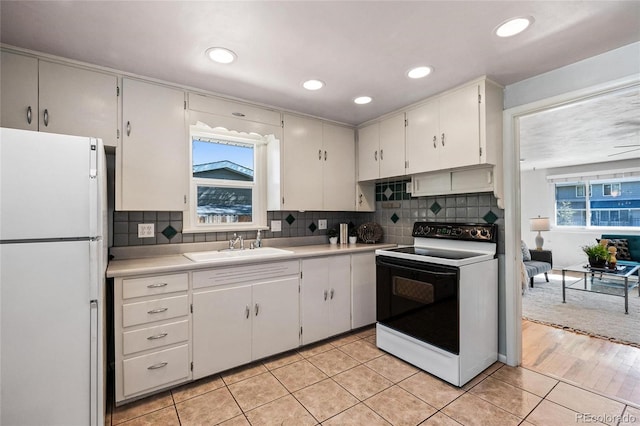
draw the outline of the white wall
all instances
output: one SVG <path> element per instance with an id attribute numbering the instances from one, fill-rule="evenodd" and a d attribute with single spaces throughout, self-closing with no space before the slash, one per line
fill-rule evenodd
<path id="1" fill-rule="evenodd" d="M 580 173 L 589 173 L 638 167 L 637 160 L 626 160 L 613 162 L 549 169 L 543 169 L 521 172 L 521 222 L 522 238 L 530 248 L 535 248 L 535 237 L 538 233 L 529 230 L 529 219 L 539 216 L 551 218 L 552 231 L 542 233 L 544 240 L 544 248 L 553 251 L 554 268 L 560 268 L 586 261 L 586 257 L 582 251 L 581 246 L 595 243 L 595 238 L 599 238 L 602 233 L 612 233 L 640 235 L 640 231 L 615 231 L 615 229 L 601 229 L 588 230 L 583 228 L 567 230 L 555 227 L 554 220 L 554 185 L 547 182 L 547 176 Z"/>

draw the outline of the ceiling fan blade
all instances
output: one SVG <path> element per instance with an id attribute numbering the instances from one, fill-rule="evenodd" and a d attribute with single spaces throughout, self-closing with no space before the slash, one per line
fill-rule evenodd
<path id="1" fill-rule="evenodd" d="M 637 151 L 640 150 L 640 146 L 639 148 L 637 148 L 625 151 L 615 153 L 607 155 L 609 156 L 607 157 L 611 157 L 613 156 L 625 154 L 631 152 Z"/>
<path id="2" fill-rule="evenodd" d="M 621 145 L 617 145 L 613 147 L 615 148 L 623 148 L 636 146 L 640 146 L 640 143 L 636 144 Z"/>

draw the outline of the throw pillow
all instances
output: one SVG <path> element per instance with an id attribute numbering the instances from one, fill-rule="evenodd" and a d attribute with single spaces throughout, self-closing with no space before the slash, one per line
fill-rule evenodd
<path id="1" fill-rule="evenodd" d="M 523 261 L 530 261 L 531 259 L 531 254 L 525 242 L 523 241 L 521 241 L 521 245 L 522 257 Z"/>

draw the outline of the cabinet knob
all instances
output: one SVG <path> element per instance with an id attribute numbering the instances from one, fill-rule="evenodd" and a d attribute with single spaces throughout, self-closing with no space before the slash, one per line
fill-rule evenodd
<path id="1" fill-rule="evenodd" d="M 324 298 L 325 302 L 327 300 L 328 292 L 327 290 L 324 290 Z"/>
<path id="2" fill-rule="evenodd" d="M 257 302 L 255 305 L 255 315 L 256 317 L 259 313 L 259 305 Z"/>
<path id="3" fill-rule="evenodd" d="M 31 124 L 32 120 L 32 110 L 31 106 L 28 106 L 27 111 L 27 120 L 28 124 Z"/>
<path id="4" fill-rule="evenodd" d="M 437 148 L 437 138 L 434 134 L 433 141 L 433 147 L 436 148 Z"/>
<path id="5" fill-rule="evenodd" d="M 45 109 L 43 115 L 43 122 L 45 126 L 48 126 L 49 118 L 49 116 L 48 109 Z"/>
<path id="6" fill-rule="evenodd" d="M 380 149 L 380 160 L 383 161 L 383 149 Z"/>
<path id="7" fill-rule="evenodd" d="M 245 309 L 245 313 L 247 320 L 249 317 L 250 313 L 250 309 L 248 305 L 246 305 Z"/>
<path id="8" fill-rule="evenodd" d="M 377 149 L 374 153 L 374 160 L 376 161 L 378 160 L 377 155 Z"/>
<path id="9" fill-rule="evenodd" d="M 442 133 L 441 138 L 442 147 L 443 146 L 445 146 L 445 133 Z"/>
<path id="10" fill-rule="evenodd" d="M 330 292 L 330 299 L 332 300 L 334 296 L 334 291 L 336 291 L 332 288 Z"/>

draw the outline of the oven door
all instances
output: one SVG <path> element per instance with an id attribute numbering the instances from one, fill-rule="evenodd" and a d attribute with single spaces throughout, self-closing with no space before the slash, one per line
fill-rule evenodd
<path id="1" fill-rule="evenodd" d="M 458 294 L 459 268 L 378 255 L 376 259 L 377 285 L 377 321 L 382 324 L 397 331 L 455 354 L 459 354 L 459 299 Z"/>

